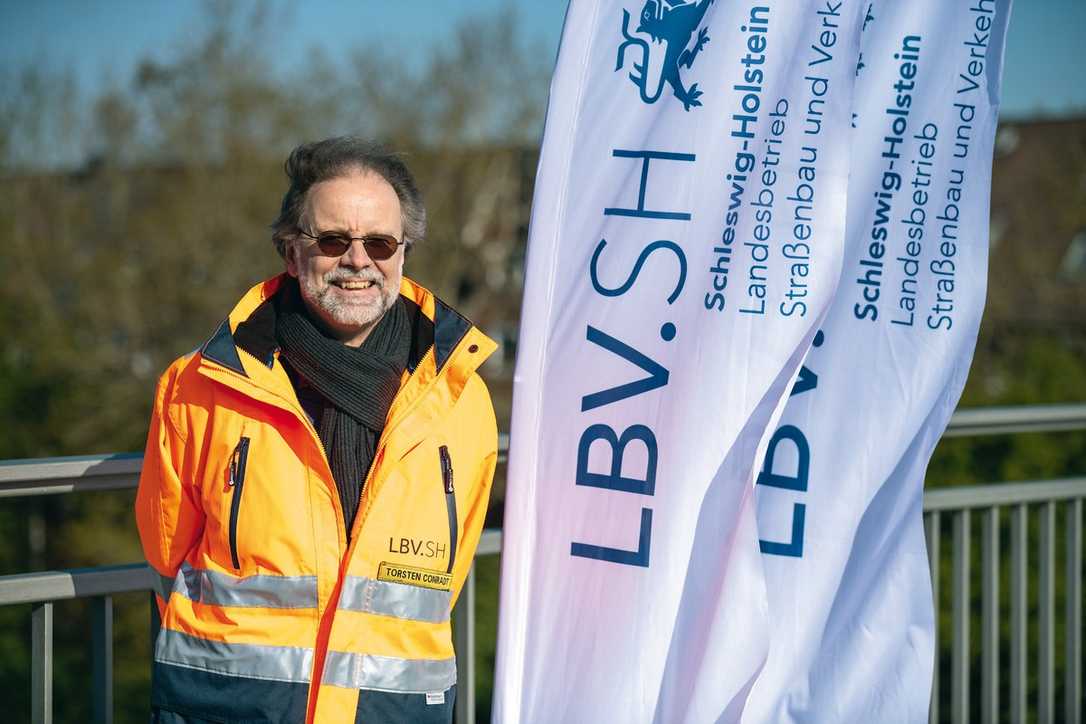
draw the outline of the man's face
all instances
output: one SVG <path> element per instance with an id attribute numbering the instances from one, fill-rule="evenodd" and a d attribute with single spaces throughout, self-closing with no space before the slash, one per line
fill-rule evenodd
<path id="1" fill-rule="evenodd" d="M 369 257 L 361 241 L 353 241 L 347 251 L 337 258 L 323 255 L 314 239 L 300 235 L 288 247 L 286 260 L 288 273 L 298 279 L 303 300 L 311 315 L 345 344 L 358 347 L 395 301 L 399 292 L 404 258 L 404 245 L 400 243 L 393 257 L 376 262 Z M 308 190 L 301 227 L 314 236 L 331 231 L 354 237 L 385 235 L 403 241 L 402 217 L 399 200 L 393 188 L 379 175 L 369 172 L 354 172 L 348 175 L 315 184 Z"/>

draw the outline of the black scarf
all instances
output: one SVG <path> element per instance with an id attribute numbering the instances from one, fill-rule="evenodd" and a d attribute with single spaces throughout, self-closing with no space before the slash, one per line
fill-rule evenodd
<path id="1" fill-rule="evenodd" d="M 277 315 L 275 335 L 283 357 L 291 370 L 322 397 L 325 403 L 317 425 L 318 434 L 327 454 L 344 513 L 348 538 L 360 500 L 363 483 L 369 471 L 389 408 L 399 389 L 409 350 L 409 322 L 406 308 L 399 297 L 357 349 L 330 337 L 310 319 L 295 283 L 284 286 Z"/>

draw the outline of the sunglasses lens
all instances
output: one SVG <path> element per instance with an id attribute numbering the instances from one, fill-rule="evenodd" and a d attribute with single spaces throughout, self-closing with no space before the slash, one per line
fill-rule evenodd
<path id="1" fill-rule="evenodd" d="M 350 245 L 350 239 L 338 234 L 321 234 L 317 239 L 317 244 L 322 253 L 329 256 L 340 256 L 344 254 Z"/>
<path id="2" fill-rule="evenodd" d="M 378 261 L 387 259 L 395 254 L 398 244 L 397 240 L 381 237 L 367 237 L 364 241 L 364 245 L 367 253 L 371 259 Z"/>

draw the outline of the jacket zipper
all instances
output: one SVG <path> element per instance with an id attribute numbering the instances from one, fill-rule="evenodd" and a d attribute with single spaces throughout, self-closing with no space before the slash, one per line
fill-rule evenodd
<path id="1" fill-rule="evenodd" d="M 233 489 L 230 512 L 229 525 L 229 543 L 232 562 L 235 570 L 240 570 L 237 542 L 237 528 L 241 499 L 245 478 L 247 459 L 250 443 L 250 437 L 242 436 L 232 454 L 230 461 L 228 485 Z"/>
<path id="2" fill-rule="evenodd" d="M 447 445 L 440 445 L 439 451 L 442 479 L 448 515 L 449 529 L 450 551 L 447 573 L 451 573 L 454 565 L 457 545 L 458 531 L 458 525 L 452 464 Z"/>

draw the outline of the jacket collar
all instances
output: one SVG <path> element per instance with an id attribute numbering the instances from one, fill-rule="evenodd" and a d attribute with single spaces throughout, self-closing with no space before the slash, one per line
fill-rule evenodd
<path id="1" fill-rule="evenodd" d="M 275 328 L 277 309 L 275 297 L 286 277 L 282 274 L 252 287 L 203 346 L 201 352 L 204 358 L 245 377 L 249 376 L 238 350 L 244 351 L 270 368 L 274 365 L 276 351 Z M 433 349 L 435 373 L 439 375 L 451 358 L 455 350 L 470 332 L 483 338 L 490 349 L 478 357 L 478 363 L 485 359 L 496 345 L 477 330 L 467 319 L 422 286 L 404 276 L 400 292 L 408 311 L 412 337 L 408 361 L 408 371 L 413 374 L 422 362 L 427 352 Z"/>

